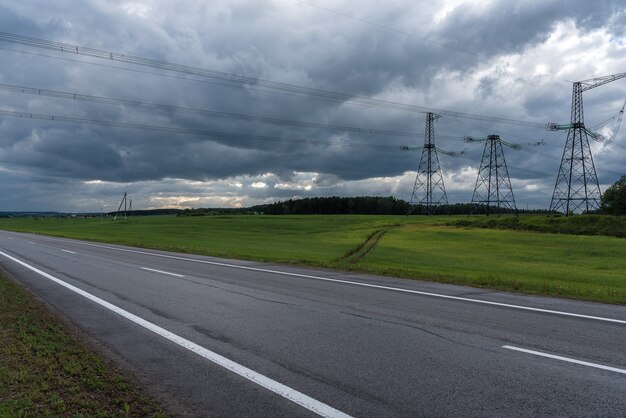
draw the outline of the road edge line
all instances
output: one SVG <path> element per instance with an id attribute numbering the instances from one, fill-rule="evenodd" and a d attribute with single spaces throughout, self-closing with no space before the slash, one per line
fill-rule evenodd
<path id="1" fill-rule="evenodd" d="M 323 417 L 351 418 L 350 416 L 334 408 L 270 378 L 203 347 L 191 341 L 177 335 L 159 326 L 89 293 L 54 276 L 24 262 L 10 255 L 0 251 L 1 255 L 32 271 L 65 288 L 84 297 L 89 300 L 182 347 L 262 387 Z"/>

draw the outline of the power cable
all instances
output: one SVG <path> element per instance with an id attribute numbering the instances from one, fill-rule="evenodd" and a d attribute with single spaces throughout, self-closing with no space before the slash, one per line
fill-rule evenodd
<path id="1" fill-rule="evenodd" d="M 471 123 L 464 120 L 455 120 L 457 123 L 477 129 L 485 135 L 488 135 L 494 129 L 488 129 L 484 126 Z M 537 141 L 537 139 L 532 139 L 509 132 L 498 130 L 498 132 L 504 134 L 500 136 L 512 137 L 529 142 L 529 143 L 533 143 Z M 545 133 L 545 129 L 541 130 Z"/>
<path id="2" fill-rule="evenodd" d="M 542 126 L 546 124 L 491 116 L 479 115 L 429 108 L 386 100 L 367 97 L 302 86 L 214 70 L 200 68 L 153 59 L 124 54 L 76 45 L 63 43 L 25 36 L 0 31 L 0 41 L 24 45 L 36 48 L 45 49 L 102 59 L 121 62 L 203 77 L 218 79 L 239 84 L 243 87 L 248 86 L 259 86 L 274 90 L 322 98 L 328 100 L 354 104 L 363 104 L 375 107 L 388 108 L 423 113 L 431 112 L 442 115 L 463 118 L 468 118 L 503 123 L 511 123 L 529 126 Z"/>
<path id="3" fill-rule="evenodd" d="M 57 98 L 111 105 L 120 105 L 164 111 L 172 111 L 196 114 L 209 117 L 253 121 L 275 124 L 337 130 L 367 134 L 410 137 L 423 136 L 424 134 L 413 132 L 407 132 L 388 130 L 319 123 L 267 117 L 257 115 L 243 114 L 224 112 L 195 108 L 183 107 L 161 104 L 149 103 L 139 101 L 81 94 L 44 89 L 0 83 L 0 91 L 34 95 Z"/>
<path id="4" fill-rule="evenodd" d="M 521 171 L 525 172 L 545 178 L 552 177 L 552 174 L 548 174 L 548 173 L 520 168 L 516 166 L 513 166 L 509 165 L 510 167 L 516 171 Z M 464 154 L 465 155 L 459 155 L 459 159 L 460 158 L 470 161 L 475 162 L 475 158 L 472 157 L 468 155 Z"/>
<path id="5" fill-rule="evenodd" d="M 0 47 L 0 50 L 27 55 L 43 57 L 62 61 L 71 62 L 126 71 L 136 73 L 169 78 L 211 85 L 239 88 L 244 88 L 240 85 L 226 84 L 202 79 L 179 76 L 172 74 L 160 73 L 113 65 L 55 56 L 47 54 L 35 53 L 31 51 L 18 50 Z M 298 95 L 289 93 L 245 86 L 246 91 L 253 91 L 284 96 L 297 97 Z M 351 103 L 351 104 L 364 107 L 377 107 L 364 103 Z M 455 115 L 455 117 L 460 118 L 472 119 L 472 116 L 468 114 L 462 114 L 466 116 Z M 545 127 L 544 123 L 534 123 L 534 127 Z M 505 119 L 494 121 L 487 119 L 487 121 L 495 122 L 506 123 Z M 459 139 L 459 137 L 453 136 L 448 136 L 448 139 Z M 323 98 L 315 97 L 310 98 L 317 100 L 324 100 Z M 484 118 L 478 115 L 476 118 Z M 486 115 L 485 118 L 493 118 Z M 444 138 L 447 136 L 438 136 Z M 423 134 L 418 135 L 423 136 Z"/>
<path id="6" fill-rule="evenodd" d="M 327 145 L 346 145 L 352 147 L 359 147 L 372 148 L 382 150 L 400 150 L 400 146 L 385 144 L 360 143 L 352 141 L 346 141 L 342 142 L 334 141 L 297 138 L 283 138 L 271 136 L 247 134 L 228 132 L 196 129 L 175 127 L 151 125 L 121 122 L 54 115 L 40 114 L 35 113 L 0 110 L 0 115 L 26 119 L 85 124 L 123 128 L 150 130 L 182 134 L 187 134 L 214 137 L 241 138 L 258 141 L 287 142 L 304 144 Z"/>
<path id="7" fill-rule="evenodd" d="M 62 57 L 22 50 L 18 50 L 0 47 L 0 50 L 27 55 L 42 57 L 67 62 L 72 62 L 105 68 L 110 68 L 135 73 L 168 78 L 205 84 L 215 86 L 222 86 L 232 88 L 245 88 L 246 91 L 258 92 L 289 97 L 301 97 L 300 95 L 272 90 L 247 86 L 244 87 L 237 84 L 229 84 L 222 82 L 210 81 L 205 79 L 193 78 L 185 76 L 177 76 L 173 74 L 155 72 L 126 67 L 75 59 L 71 59 L 66 57 Z M 373 107 L 363 103 L 351 103 L 354 105 L 365 107 Z M 311 99 L 318 100 L 326 100 L 322 98 L 312 96 Z"/>

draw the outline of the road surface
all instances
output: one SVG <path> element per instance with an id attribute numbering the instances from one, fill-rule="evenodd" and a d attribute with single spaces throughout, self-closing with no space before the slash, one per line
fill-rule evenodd
<path id="1" fill-rule="evenodd" d="M 83 331 L 100 348 L 133 369 L 142 382 L 175 400 L 184 410 L 195 416 L 369 416 L 626 416 L 626 307 L 521 295 L 440 284 L 190 255 L 0 231 L 0 266 Z"/>

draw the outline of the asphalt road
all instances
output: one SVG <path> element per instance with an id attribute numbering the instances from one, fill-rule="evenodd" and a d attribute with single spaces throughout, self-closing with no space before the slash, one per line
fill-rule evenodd
<path id="1" fill-rule="evenodd" d="M 20 282 L 81 329 L 106 352 L 136 372 L 142 382 L 172 399 L 193 416 L 339 416 L 343 414 L 358 416 L 626 416 L 626 307 L 519 295 L 456 286 L 173 253 L 0 231 L 0 265 Z"/>

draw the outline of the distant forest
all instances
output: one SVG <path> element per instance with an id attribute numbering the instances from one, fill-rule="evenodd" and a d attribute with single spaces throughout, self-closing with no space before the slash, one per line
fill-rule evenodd
<path id="1" fill-rule="evenodd" d="M 391 197 L 318 197 L 298 199 L 292 199 L 267 205 L 263 205 L 250 208 L 265 214 L 347 214 L 401 214 L 403 215 L 407 213 L 409 206 L 408 202 Z"/>
<path id="2" fill-rule="evenodd" d="M 175 209 L 169 208 L 146 210 L 137 210 L 127 211 L 128 216 L 174 215 L 181 216 L 200 216 L 242 214 L 292 215 L 319 214 L 355 214 L 378 215 L 406 215 L 409 210 L 409 202 L 389 196 L 385 197 L 366 196 L 362 197 L 334 197 L 318 197 L 294 199 L 244 208 L 209 208 Z M 472 213 L 485 213 L 485 208 L 481 206 L 477 207 L 469 203 L 456 203 L 458 204 L 443 205 L 436 208 L 435 214 L 464 215 Z M 74 216 L 101 217 L 100 213 L 88 213 L 76 214 L 49 212 L 0 212 L 0 217 L 59 217 Z M 413 215 L 426 214 L 426 206 L 417 205 L 412 212 Z M 518 213 L 525 213 L 548 214 L 548 210 L 518 210 Z M 107 212 L 103 216 L 114 216 L 116 212 Z M 500 210 L 499 213 L 510 213 L 510 210 Z M 489 213 L 496 213 L 495 208 L 491 208 Z"/>
<path id="3" fill-rule="evenodd" d="M 319 197 L 288 200 L 265 205 L 254 206 L 247 209 L 252 212 L 275 215 L 298 214 L 365 214 L 388 215 L 406 215 L 409 210 L 409 202 L 391 197 L 380 197 L 367 196 L 363 197 Z M 453 215 L 475 213 L 485 213 L 485 208 L 481 206 L 476 206 L 469 203 L 456 203 L 458 204 L 442 205 L 436 209 L 435 214 L 446 214 Z M 426 206 L 417 205 L 411 213 L 417 215 L 426 213 Z M 517 211 L 528 213 L 550 213 L 544 210 L 535 211 Z M 501 210 L 498 213 L 509 213 L 513 211 Z M 494 207 L 489 212 L 495 213 Z"/>

